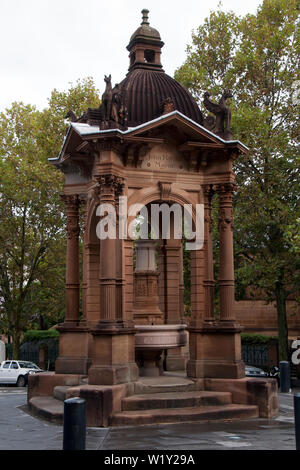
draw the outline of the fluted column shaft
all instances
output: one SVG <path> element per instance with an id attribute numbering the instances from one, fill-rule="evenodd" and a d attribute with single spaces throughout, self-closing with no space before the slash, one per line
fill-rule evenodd
<path id="1" fill-rule="evenodd" d="M 77 323 L 79 320 L 79 303 L 80 291 L 79 268 L 79 235 L 80 231 L 79 224 L 79 200 L 77 195 L 62 195 L 61 197 L 65 204 L 67 219 L 67 244 L 66 267 L 66 306 L 65 323 Z"/>
<path id="2" fill-rule="evenodd" d="M 122 317 L 122 308 L 121 289 L 119 289 L 119 278 L 120 274 L 117 264 L 117 255 L 121 256 L 120 249 L 120 244 L 118 239 L 107 238 L 100 241 L 100 260 L 99 273 L 100 295 L 100 311 L 99 326 L 104 327 L 108 327 L 115 324 L 118 320 L 120 321 Z M 124 179 L 113 175 L 101 175 L 97 179 L 99 187 L 99 199 L 101 204 L 110 204 L 117 209 L 117 199 L 121 193 L 124 183 Z"/>
<path id="3" fill-rule="evenodd" d="M 205 309 L 204 320 L 209 322 L 214 321 L 214 288 L 215 284 L 214 280 L 213 263 L 213 253 L 212 230 L 211 203 L 214 192 L 211 185 L 208 184 L 203 186 L 204 198 L 204 211 L 205 233 L 205 262 L 206 268 L 204 284 L 205 290 Z"/>
<path id="4" fill-rule="evenodd" d="M 82 271 L 82 318 L 81 323 L 86 325 L 87 319 L 87 250 L 86 246 L 87 242 L 87 235 L 86 231 L 87 227 L 88 207 L 88 199 L 86 195 L 81 195 L 79 198 L 81 204 L 83 208 L 83 248 Z"/>
<path id="5" fill-rule="evenodd" d="M 232 183 L 223 184 L 217 185 L 216 189 L 219 195 L 219 268 L 219 280 L 220 302 L 220 321 L 233 321 L 235 320 L 233 312 L 234 302 L 234 265 L 233 242 L 233 217 L 232 198 L 235 187 L 236 186 Z"/>

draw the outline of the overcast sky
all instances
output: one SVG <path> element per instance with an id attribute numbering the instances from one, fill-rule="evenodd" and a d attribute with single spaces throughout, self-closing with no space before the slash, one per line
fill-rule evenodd
<path id="1" fill-rule="evenodd" d="M 173 76 L 175 69 L 184 62 L 186 45 L 191 42 L 191 31 L 201 24 L 210 11 L 217 9 L 219 0 L 107 0 L 0 0 L 0 112 L 14 101 L 21 101 L 36 105 L 39 109 L 47 106 L 47 99 L 54 88 L 61 90 L 67 89 L 69 83 L 91 75 L 102 94 L 104 87 L 103 75 L 112 73 L 112 83 L 117 83 L 125 77 L 128 67 L 128 52 L 126 48 L 131 35 L 141 23 L 141 11 L 144 7 L 150 10 L 149 18 L 150 25 L 158 29 L 165 44 L 162 56 L 162 62 L 166 73 Z M 227 11 L 231 10 L 240 15 L 254 13 L 263 0 L 223 0 L 223 8 Z"/>

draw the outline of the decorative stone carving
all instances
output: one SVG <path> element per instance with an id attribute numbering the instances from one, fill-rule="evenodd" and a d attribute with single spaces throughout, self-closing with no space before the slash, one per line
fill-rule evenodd
<path id="1" fill-rule="evenodd" d="M 226 104 L 226 100 L 233 96 L 231 92 L 225 89 L 218 104 L 214 103 L 209 98 L 211 93 L 205 92 L 204 95 L 204 99 L 203 103 L 206 109 L 215 115 L 214 126 L 211 117 L 207 118 L 207 121 L 204 121 L 204 125 L 206 125 L 208 129 L 214 132 L 229 141 L 232 137 L 232 134 L 230 130 L 231 112 L 229 108 Z"/>
<path id="2" fill-rule="evenodd" d="M 80 229 L 79 227 L 77 218 L 70 216 L 69 215 L 67 222 L 67 235 L 68 239 L 78 238 L 80 233 Z"/>
<path id="3" fill-rule="evenodd" d="M 159 307 L 158 286 L 158 278 L 159 274 L 156 267 L 155 256 L 156 252 L 155 243 L 153 240 L 138 240 L 136 243 L 136 268 L 134 274 L 134 283 L 135 287 L 134 294 L 134 305 L 133 309 L 135 321 L 141 324 L 158 324 L 163 323 L 163 314 Z"/>
<path id="4" fill-rule="evenodd" d="M 233 183 L 225 183 L 223 184 L 214 185 L 213 187 L 219 195 L 219 229 L 224 231 L 228 229 L 233 230 L 234 226 L 233 220 L 232 197 L 233 193 L 237 186 Z"/>
<path id="5" fill-rule="evenodd" d="M 119 124 L 123 127 L 125 127 L 127 122 L 127 109 L 124 102 L 121 88 L 119 84 L 116 84 L 113 90 L 112 91 L 112 103 L 111 118 L 115 123 Z"/>
<path id="6" fill-rule="evenodd" d="M 164 200 L 168 200 L 171 193 L 171 189 L 172 183 L 164 182 L 159 182 L 160 194 L 161 199 Z"/>
<path id="7" fill-rule="evenodd" d="M 66 226 L 67 233 L 67 238 L 69 239 L 78 238 L 80 233 L 79 220 L 78 209 L 79 211 L 79 200 L 78 195 L 68 195 L 62 194 L 61 198 L 65 204 L 67 216 L 67 228 Z"/>
<path id="8" fill-rule="evenodd" d="M 123 192 L 125 184 L 125 179 L 122 177 L 111 174 L 105 174 L 103 175 L 99 175 L 95 177 L 98 183 L 98 190 L 101 198 L 103 196 L 104 192 L 108 189 L 112 195 L 116 198 L 120 196 Z"/>
<path id="9" fill-rule="evenodd" d="M 163 113 L 161 114 L 167 114 L 175 110 L 175 106 L 173 100 L 169 97 L 163 101 Z"/>
<path id="10" fill-rule="evenodd" d="M 101 120 L 100 127 L 103 128 L 125 127 L 127 122 L 127 110 L 121 87 L 119 84 L 115 84 L 115 88 L 112 88 L 111 79 L 111 75 L 105 76 L 104 80 L 106 84 L 106 88 L 102 96 L 102 101 L 100 107 Z"/>
<path id="11" fill-rule="evenodd" d="M 76 122 L 78 119 L 75 113 L 71 110 L 69 110 L 67 114 L 66 114 L 64 118 L 70 120 L 70 122 Z"/>
<path id="12" fill-rule="evenodd" d="M 112 99 L 113 93 L 112 95 L 111 74 L 108 76 L 105 75 L 104 80 L 106 84 L 106 88 L 103 94 L 102 93 L 101 107 L 103 119 L 105 121 L 109 121 L 111 117 Z"/>

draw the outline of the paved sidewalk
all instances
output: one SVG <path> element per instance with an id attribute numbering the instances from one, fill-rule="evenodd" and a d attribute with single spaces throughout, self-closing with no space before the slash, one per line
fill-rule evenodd
<path id="1" fill-rule="evenodd" d="M 243 450 L 295 450 L 293 404 L 293 394 L 279 394 L 280 412 L 278 417 L 270 421 L 263 419 L 256 419 L 231 423 L 212 423 L 208 424 L 192 423 L 181 424 L 131 427 L 109 428 L 87 428 L 87 450 L 204 450 Z M 62 426 L 52 424 L 29 415 L 24 409 L 26 402 L 26 390 L 0 387 L 0 450 L 62 450 L 63 433 Z"/>

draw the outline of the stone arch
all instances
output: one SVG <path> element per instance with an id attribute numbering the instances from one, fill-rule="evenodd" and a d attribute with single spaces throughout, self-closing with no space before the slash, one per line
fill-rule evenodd
<path id="1" fill-rule="evenodd" d="M 176 188 L 175 184 L 165 183 L 158 183 L 158 185 L 153 186 L 135 191 L 128 199 L 127 203 L 129 207 L 134 204 L 140 204 L 145 206 L 155 201 L 159 201 L 162 203 L 177 203 L 182 206 L 185 204 L 192 204 L 192 218 L 194 223 L 196 222 L 196 218 L 195 205 L 198 202 L 193 198 L 185 191 L 181 189 Z M 128 218 L 128 224 L 134 219 L 134 215 Z"/>

